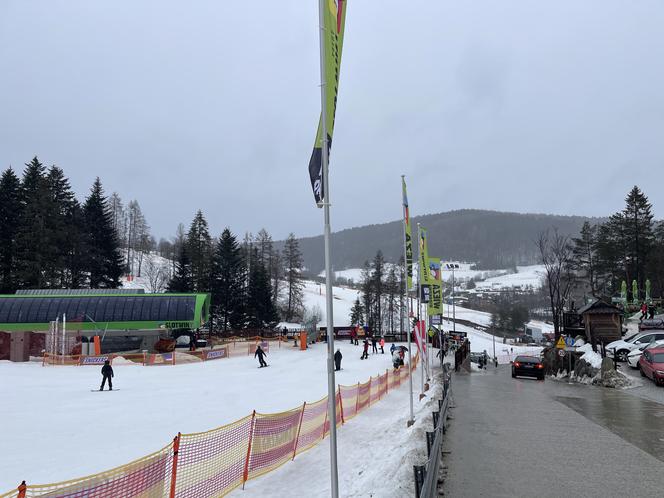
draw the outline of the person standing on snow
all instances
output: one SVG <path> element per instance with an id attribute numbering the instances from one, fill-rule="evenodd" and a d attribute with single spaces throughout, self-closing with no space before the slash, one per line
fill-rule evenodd
<path id="1" fill-rule="evenodd" d="M 361 356 L 361 360 L 364 359 L 368 359 L 368 353 L 369 343 L 368 339 L 365 338 L 363 344 L 363 352 Z"/>
<path id="2" fill-rule="evenodd" d="M 342 354 L 338 348 L 335 354 L 334 353 L 335 371 L 337 371 L 341 370 L 341 366 Z"/>
<path id="3" fill-rule="evenodd" d="M 259 368 L 265 367 L 268 366 L 263 357 L 267 355 L 262 349 L 260 345 L 257 345 L 257 349 L 256 349 L 254 357 L 258 357 L 259 361 Z"/>
<path id="4" fill-rule="evenodd" d="M 396 346 L 393 342 L 390 348 L 390 354 L 392 354 L 393 355 L 396 348 Z"/>
<path id="5" fill-rule="evenodd" d="M 373 336 L 372 339 L 372 354 L 376 354 L 377 352 L 377 340 L 375 336 Z"/>
<path id="6" fill-rule="evenodd" d="M 384 354 L 384 349 L 385 341 L 383 337 L 381 337 L 380 342 L 379 342 L 381 350 L 381 354 Z"/>
<path id="7" fill-rule="evenodd" d="M 114 377 L 114 373 L 109 360 L 106 360 L 101 370 L 103 378 L 99 391 L 103 391 L 107 379 L 108 381 L 109 391 L 112 391 L 112 378 Z"/>

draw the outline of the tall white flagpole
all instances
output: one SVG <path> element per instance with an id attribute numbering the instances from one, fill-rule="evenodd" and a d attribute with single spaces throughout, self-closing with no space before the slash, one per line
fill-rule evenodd
<path id="1" fill-rule="evenodd" d="M 422 264 L 422 255 L 420 223 L 418 223 L 417 226 L 418 261 L 418 274 L 417 297 L 417 325 L 415 329 L 415 333 L 417 336 L 417 341 L 420 361 L 421 381 L 421 387 L 420 400 L 424 395 L 424 371 L 426 362 L 426 358 L 423 357 L 424 348 L 422 346 L 422 340 L 420 330 L 420 322 L 422 317 L 421 312 L 421 286 Z"/>
<path id="2" fill-rule="evenodd" d="M 322 137 L 321 150 L 323 177 L 322 191 L 323 195 L 324 221 L 324 244 L 326 287 L 327 356 L 328 386 L 328 415 L 330 435 L 330 461 L 331 483 L 331 498 L 339 498 L 338 484 L 337 452 L 335 375 L 333 365 L 334 347 L 333 294 L 332 284 L 330 240 L 331 236 L 330 219 L 330 191 L 328 158 L 329 150 L 327 126 L 326 74 L 325 53 L 325 39 L 327 35 L 325 27 L 325 0 L 319 0 L 319 32 L 320 54 L 321 102 L 321 132 Z"/>
<path id="3" fill-rule="evenodd" d="M 408 340 L 408 353 L 409 385 L 409 395 L 410 417 L 407 423 L 410 427 L 414 422 L 413 398 L 412 375 L 411 335 L 410 328 L 410 320 L 409 313 L 406 313 L 406 329 Z M 403 203 L 403 199 L 402 198 L 403 222 L 404 257 L 404 280 L 406 304 L 407 310 L 409 309 L 409 297 L 408 280 L 406 228 L 406 207 Z M 401 174 L 402 180 L 402 190 L 405 183 L 405 176 Z M 411 241 L 411 248 L 412 246 L 412 239 Z"/>

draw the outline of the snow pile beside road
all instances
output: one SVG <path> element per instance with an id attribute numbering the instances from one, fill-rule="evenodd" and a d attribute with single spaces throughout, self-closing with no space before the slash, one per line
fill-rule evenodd
<path id="1" fill-rule="evenodd" d="M 585 360 L 589 364 L 594 368 L 601 369 L 602 359 L 601 355 L 593 351 L 591 344 L 586 344 L 576 349 L 577 352 L 583 352 L 581 359 Z"/>

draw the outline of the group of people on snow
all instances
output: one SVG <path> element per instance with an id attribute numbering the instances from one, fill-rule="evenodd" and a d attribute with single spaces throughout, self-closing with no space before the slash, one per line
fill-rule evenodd
<path id="1" fill-rule="evenodd" d="M 641 313 L 641 315 L 639 318 L 640 322 L 641 321 L 647 318 L 648 319 L 654 319 L 656 310 L 656 309 L 653 303 L 648 304 L 645 302 L 643 302 L 640 309 Z"/>

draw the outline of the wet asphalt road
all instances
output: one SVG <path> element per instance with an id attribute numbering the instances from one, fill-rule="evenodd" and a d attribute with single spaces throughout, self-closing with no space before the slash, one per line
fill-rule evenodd
<path id="1" fill-rule="evenodd" d="M 454 375 L 453 379 L 451 420 L 444 445 L 443 461 L 447 468 L 443 488 L 445 496 L 454 497 L 664 497 L 664 405 L 625 392 L 589 386 L 570 385 L 552 380 L 511 379 L 509 366 L 478 373 Z"/>

